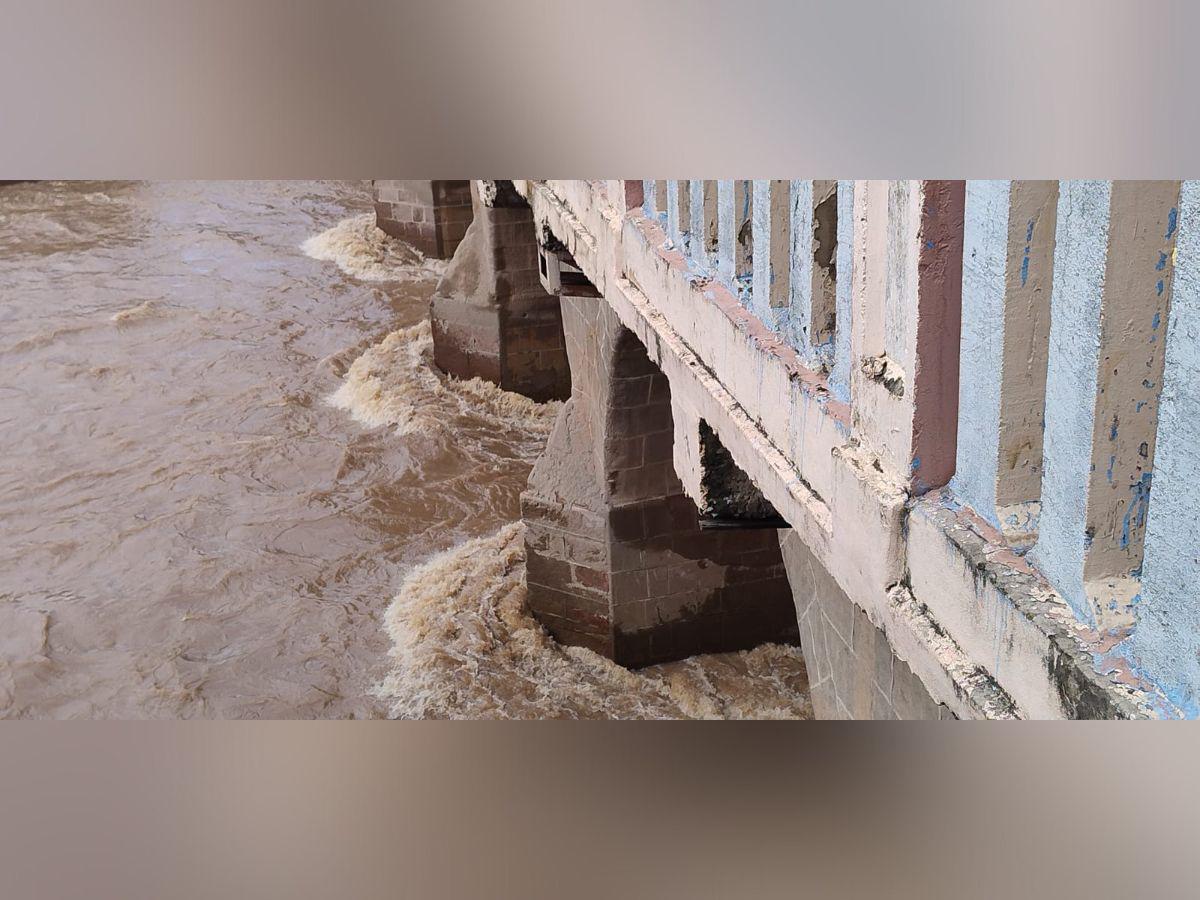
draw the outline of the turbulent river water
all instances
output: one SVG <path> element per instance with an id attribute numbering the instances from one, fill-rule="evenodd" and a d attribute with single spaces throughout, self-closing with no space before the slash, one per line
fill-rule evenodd
<path id="1" fill-rule="evenodd" d="M 524 611 L 518 498 L 558 411 L 480 382 L 447 380 L 432 367 L 427 305 L 441 267 L 374 229 L 368 185 L 361 183 L 48 183 L 0 186 L 0 717 L 809 717 L 807 682 L 799 650 L 770 646 L 629 672 L 589 652 L 556 646 Z"/>

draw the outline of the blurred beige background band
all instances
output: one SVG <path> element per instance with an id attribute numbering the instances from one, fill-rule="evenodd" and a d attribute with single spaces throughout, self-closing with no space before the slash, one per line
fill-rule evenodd
<path id="1" fill-rule="evenodd" d="M 950 0 L 821 4 L 788 0 L 749 4 L 604 2 L 409 3 L 381 2 L 116 0 L 102 4 L 4 2 L 0 36 L 0 174 L 7 178 L 372 177 L 385 173 L 457 178 L 490 174 L 578 177 L 616 172 L 687 176 L 852 174 L 876 178 L 1176 178 L 1194 175 L 1200 113 L 1187 95 L 1186 77 L 1160 78 L 1161 66 L 1186 59 L 1200 16 L 1195 4 L 1016 0 L 1002 4 L 964 4 Z"/>

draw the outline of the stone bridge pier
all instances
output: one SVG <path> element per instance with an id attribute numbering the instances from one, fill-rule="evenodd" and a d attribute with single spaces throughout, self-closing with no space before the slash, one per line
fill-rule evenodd
<path id="1" fill-rule="evenodd" d="M 700 509 L 685 493 L 673 463 L 675 433 L 669 383 L 635 335 L 623 326 L 610 305 L 592 289 L 562 288 L 562 319 L 571 371 L 571 394 L 521 499 L 526 528 L 528 597 L 532 612 L 560 642 L 588 647 L 631 668 L 701 653 L 747 649 L 765 642 L 797 643 L 799 630 L 775 528 L 701 527 Z"/>
<path id="2" fill-rule="evenodd" d="M 430 258 L 449 259 L 462 241 L 473 216 L 470 182 L 465 180 L 373 180 L 372 187 L 377 227 L 391 236 L 407 242 Z"/>
<path id="3" fill-rule="evenodd" d="M 536 233 L 530 206 L 507 181 L 472 182 L 473 218 L 431 300 L 431 317 L 435 348 L 435 362 L 443 371 L 461 378 L 479 377 L 539 401 L 566 398 L 570 392 L 570 376 L 557 297 L 547 292 L 539 279 Z"/>

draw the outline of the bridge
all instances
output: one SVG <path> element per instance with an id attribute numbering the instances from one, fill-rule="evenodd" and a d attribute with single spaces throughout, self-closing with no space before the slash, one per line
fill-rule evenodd
<path id="1" fill-rule="evenodd" d="M 814 709 L 821 718 L 1127 718 L 1200 716 L 1200 455 L 1200 182 L 1010 181 L 549 181 L 375 182 L 380 226 L 452 261 L 430 303 L 438 365 L 453 375 L 483 377 L 536 398 L 568 400 L 522 499 L 530 608 L 552 634 L 632 666 L 772 641 L 800 642 L 808 664 Z"/>

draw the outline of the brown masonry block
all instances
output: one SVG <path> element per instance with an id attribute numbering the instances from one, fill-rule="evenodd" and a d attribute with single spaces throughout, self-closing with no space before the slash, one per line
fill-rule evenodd
<path id="1" fill-rule="evenodd" d="M 465 235 L 467 225 L 473 216 L 469 181 L 376 180 L 372 182 L 377 225 L 388 234 L 412 245 L 429 257 L 446 259 L 452 256 Z"/>
<path id="2" fill-rule="evenodd" d="M 566 398 L 570 392 L 570 377 L 558 298 L 546 292 L 538 276 L 536 235 L 531 210 L 516 193 L 502 193 L 488 205 L 477 195 L 470 224 L 454 222 L 455 232 L 461 224 L 464 235 L 430 302 L 436 364 L 445 372 L 461 378 L 480 377 L 540 401 Z"/>
<path id="3" fill-rule="evenodd" d="M 589 646 L 625 665 L 640 666 L 699 653 L 746 649 L 768 641 L 796 643 L 799 639 L 796 613 L 774 530 L 701 530 L 697 506 L 685 495 L 673 467 L 673 429 L 668 382 L 633 334 L 625 329 L 602 298 L 564 297 L 562 308 L 564 341 L 571 364 L 572 392 L 521 502 L 525 522 L 530 610 L 560 642 Z"/>

